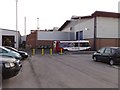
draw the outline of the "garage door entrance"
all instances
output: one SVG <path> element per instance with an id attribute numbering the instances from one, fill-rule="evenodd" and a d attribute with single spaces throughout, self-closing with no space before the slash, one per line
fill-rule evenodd
<path id="1" fill-rule="evenodd" d="M 2 46 L 9 46 L 14 47 L 15 41 L 14 43 L 15 37 L 13 36 L 7 36 L 3 35 L 2 38 Z"/>

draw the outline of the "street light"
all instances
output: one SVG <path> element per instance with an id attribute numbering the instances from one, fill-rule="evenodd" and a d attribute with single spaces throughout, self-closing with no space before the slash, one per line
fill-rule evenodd
<path id="1" fill-rule="evenodd" d="M 37 18 L 37 30 L 39 30 L 39 18 Z"/>
<path id="2" fill-rule="evenodd" d="M 18 0 L 16 0 L 16 32 L 18 28 L 18 4 L 17 6 Z"/>
<path id="3" fill-rule="evenodd" d="M 18 0 L 16 0 L 16 40 L 15 45 L 16 43 L 16 48 L 18 48 L 17 45 L 18 42 L 17 37 L 18 25 Z"/>

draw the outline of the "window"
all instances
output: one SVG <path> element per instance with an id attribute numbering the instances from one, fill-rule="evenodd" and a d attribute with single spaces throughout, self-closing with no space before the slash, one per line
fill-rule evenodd
<path id="1" fill-rule="evenodd" d="M 0 53 L 9 53 L 5 50 L 0 48 Z"/>
<path id="2" fill-rule="evenodd" d="M 85 42 L 87 43 L 80 43 L 80 47 L 89 47 L 90 46 L 89 43 Z"/>
<path id="3" fill-rule="evenodd" d="M 120 56 L 120 48 L 116 50 L 117 55 Z"/>
<path id="4" fill-rule="evenodd" d="M 2 49 L 0 47 L 0 53 L 2 53 Z"/>
<path id="5" fill-rule="evenodd" d="M 112 54 L 115 54 L 116 52 L 116 50 L 114 49 L 112 49 Z"/>
<path id="6" fill-rule="evenodd" d="M 103 49 L 98 50 L 98 52 L 103 53 L 104 53 L 105 48 L 101 48 Z"/>
<path id="7" fill-rule="evenodd" d="M 78 47 L 79 44 L 78 43 L 74 43 L 74 46 L 77 47 Z"/>
<path id="8" fill-rule="evenodd" d="M 106 54 L 110 54 L 111 53 L 111 49 L 110 48 L 106 48 L 105 51 Z"/>
<path id="9" fill-rule="evenodd" d="M 70 43 L 60 43 L 60 47 L 70 47 Z"/>

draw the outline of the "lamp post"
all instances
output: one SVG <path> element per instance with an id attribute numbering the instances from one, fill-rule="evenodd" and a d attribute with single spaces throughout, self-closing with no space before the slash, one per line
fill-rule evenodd
<path id="1" fill-rule="evenodd" d="M 26 15 L 24 18 L 24 34 L 26 37 Z"/>
<path id="2" fill-rule="evenodd" d="M 39 30 L 39 18 L 37 18 L 37 30 Z"/>
<path id="3" fill-rule="evenodd" d="M 16 0 L 16 32 L 18 28 L 18 4 L 17 6 L 18 0 Z"/>
<path id="4" fill-rule="evenodd" d="M 18 0 L 16 0 L 16 48 L 18 48 L 17 45 L 18 42 L 17 37 L 18 25 Z"/>

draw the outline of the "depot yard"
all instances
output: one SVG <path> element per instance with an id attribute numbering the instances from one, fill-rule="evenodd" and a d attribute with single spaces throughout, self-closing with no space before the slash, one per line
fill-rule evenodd
<path id="1" fill-rule="evenodd" d="M 70 54 L 61 54 L 63 55 L 58 54 L 54 54 L 52 55 L 48 54 L 42 55 L 38 53 L 34 55 L 23 61 L 22 60 L 23 67 L 19 74 L 17 76 L 7 80 L 3 80 L 2 86 L 4 87 L 2 88 L 118 88 L 118 67 L 111 66 L 105 63 L 98 62 L 94 62 L 92 59 L 92 54 Z"/>

